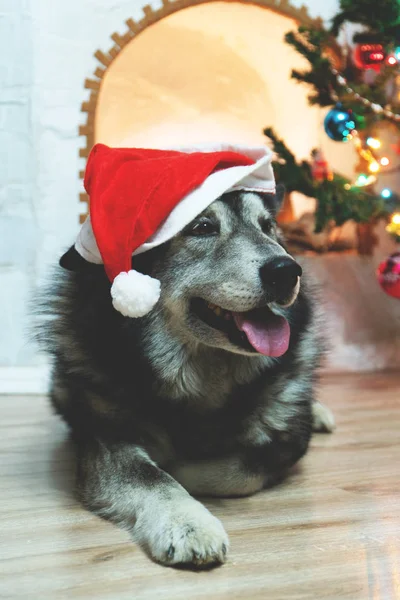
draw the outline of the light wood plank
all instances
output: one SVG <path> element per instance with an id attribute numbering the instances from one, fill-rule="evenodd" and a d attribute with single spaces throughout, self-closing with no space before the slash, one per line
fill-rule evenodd
<path id="1" fill-rule="evenodd" d="M 73 493 L 74 472 L 72 451 L 65 426 L 51 412 L 44 397 L 1 397 L 0 452 L 0 598 L 128 600 L 244 599 L 249 600 L 398 600 L 400 596 L 400 428 L 399 393 L 400 375 L 325 376 L 319 395 L 335 412 L 338 428 L 333 436 L 315 435 L 309 454 L 284 483 L 275 488 L 246 499 L 206 501 L 207 505 L 223 522 L 231 538 L 231 552 L 227 565 L 213 571 L 197 573 L 168 569 L 154 564 L 130 541 L 126 533 L 86 512 L 75 499 Z"/>

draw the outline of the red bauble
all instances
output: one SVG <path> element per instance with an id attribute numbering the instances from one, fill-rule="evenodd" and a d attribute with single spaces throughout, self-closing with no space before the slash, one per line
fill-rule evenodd
<path id="1" fill-rule="evenodd" d="M 377 270 L 377 279 L 384 291 L 389 295 L 398 299 L 400 299 L 400 252 L 396 252 L 390 256 L 380 264 Z"/>
<path id="2" fill-rule="evenodd" d="M 356 44 L 353 57 L 355 65 L 360 69 L 373 69 L 379 72 L 382 65 L 386 57 L 386 54 L 382 44 L 367 43 Z"/>

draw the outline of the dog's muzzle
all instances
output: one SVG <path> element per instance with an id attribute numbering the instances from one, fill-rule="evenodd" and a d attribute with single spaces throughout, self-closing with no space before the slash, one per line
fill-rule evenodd
<path id="1" fill-rule="evenodd" d="M 302 274 L 302 268 L 294 259 L 288 256 L 284 256 L 274 258 L 263 265 L 260 270 L 260 276 L 266 292 L 274 301 L 284 305 L 293 294 L 295 289 Z"/>

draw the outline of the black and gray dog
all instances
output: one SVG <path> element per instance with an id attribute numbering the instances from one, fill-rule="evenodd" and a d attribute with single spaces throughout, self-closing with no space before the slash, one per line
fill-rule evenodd
<path id="1" fill-rule="evenodd" d="M 87 264 L 72 247 L 62 258 L 58 282 L 46 297 L 48 320 L 41 326 L 44 345 L 54 358 L 52 404 L 72 428 L 77 450 L 79 494 L 85 507 L 125 528 L 154 560 L 166 564 L 214 565 L 226 560 L 228 537 L 222 525 L 194 496 L 242 496 L 252 494 L 277 481 L 306 453 L 312 431 L 332 428 L 331 413 L 314 400 L 315 373 L 321 353 L 312 295 L 299 265 L 287 254 L 278 236 L 275 218 L 283 193 L 279 189 L 275 197 L 232 191 L 213 203 L 180 234 L 160 247 L 133 259 L 133 267 L 162 281 L 162 297 L 152 312 L 140 319 L 125 318 L 112 307 L 109 282 L 102 265 Z"/>

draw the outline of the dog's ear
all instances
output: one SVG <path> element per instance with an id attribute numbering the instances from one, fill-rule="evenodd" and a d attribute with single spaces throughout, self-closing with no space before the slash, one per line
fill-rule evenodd
<path id="1" fill-rule="evenodd" d="M 59 265 L 63 268 L 70 271 L 79 272 L 84 271 L 90 269 L 93 265 L 89 263 L 79 254 L 75 248 L 75 246 L 71 246 L 67 252 L 61 257 L 59 261 Z"/>
<path id="2" fill-rule="evenodd" d="M 152 275 L 155 264 L 164 258 L 167 251 L 170 246 L 171 242 L 168 241 L 148 251 L 132 256 L 131 265 L 133 269 L 138 271 L 143 274 L 148 275 Z"/>

